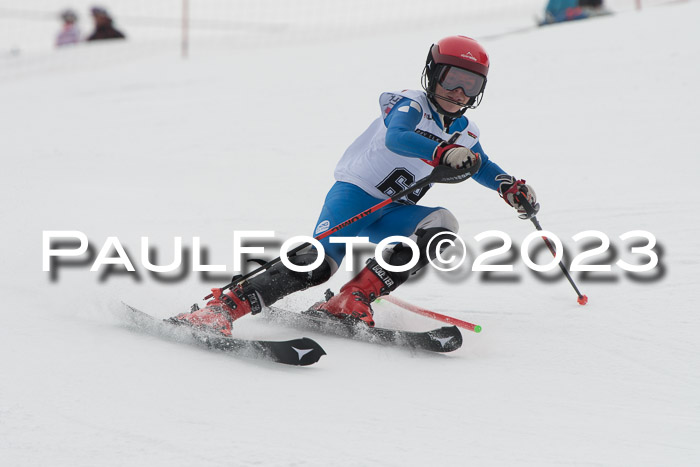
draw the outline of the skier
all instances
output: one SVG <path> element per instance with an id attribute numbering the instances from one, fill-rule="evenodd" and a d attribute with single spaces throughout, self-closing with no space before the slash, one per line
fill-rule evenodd
<path id="1" fill-rule="evenodd" d="M 479 168 L 473 177 L 478 183 L 494 190 L 524 218 L 529 217 L 519 199 L 524 198 L 538 211 L 535 192 L 530 186 L 507 173 L 487 157 L 480 145 L 478 127 L 463 115 L 468 108 L 476 108 L 482 100 L 489 68 L 489 57 L 478 41 L 462 36 L 450 36 L 431 46 L 422 77 L 423 91 L 411 90 L 383 93 L 379 99 L 381 114 L 347 149 L 334 170 L 336 182 L 327 194 L 314 232 L 315 236 L 392 196 L 429 174 L 439 163 L 456 169 Z M 387 271 L 372 257 L 361 272 L 342 287 L 337 295 L 313 307 L 332 317 L 374 326 L 373 313 L 370 305 L 377 297 L 392 292 L 437 255 L 438 251 L 428 251 L 428 243 L 438 244 L 441 236 L 447 237 L 458 231 L 457 218 L 445 208 L 421 206 L 417 204 L 430 186 L 416 191 L 345 227 L 338 235 L 343 237 L 364 236 L 375 244 L 389 236 L 400 235 L 414 240 L 420 251 L 418 263 L 406 272 Z M 310 273 L 293 272 L 280 262 L 225 292 L 221 289 L 212 289 L 213 297 L 204 308 L 170 318 L 172 322 L 220 332 L 230 337 L 232 322 L 249 313 L 255 314 L 285 296 L 326 282 L 337 270 L 345 254 L 345 244 L 329 242 L 332 235 L 320 241 L 326 251 L 323 263 Z M 394 266 L 406 266 L 413 257 L 411 248 L 401 242 L 381 253 L 385 263 Z M 306 249 L 288 258 L 294 265 L 310 265 L 317 257 L 314 249 Z"/>

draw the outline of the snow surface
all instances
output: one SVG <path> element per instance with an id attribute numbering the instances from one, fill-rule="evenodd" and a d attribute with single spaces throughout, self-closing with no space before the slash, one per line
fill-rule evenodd
<path id="1" fill-rule="evenodd" d="M 574 252 L 581 249 L 570 237 L 591 228 L 608 234 L 618 253 L 596 260 L 635 259 L 618 235 L 638 228 L 654 233 L 661 247 L 661 265 L 647 281 L 633 280 L 616 267 L 600 281 L 573 274 L 591 303 L 582 308 L 566 281 L 540 281 L 516 258 L 516 282 L 485 282 L 475 273 L 443 275 L 430 271 L 397 291 L 397 297 L 484 326 L 482 334 L 465 333 L 465 346 L 448 356 L 417 353 L 277 327 L 248 316 L 236 323 L 236 336 L 284 339 L 304 335 L 317 339 L 329 353 L 314 367 L 299 368 L 231 357 L 128 332 L 115 314 L 121 299 L 163 318 L 182 311 L 227 277 L 205 283 L 196 273 L 174 282 L 159 281 L 141 267 L 139 237 L 149 236 L 164 263 L 172 259 L 173 236 L 181 236 L 186 247 L 198 235 L 209 252 L 208 263 L 231 266 L 233 230 L 275 230 L 278 239 L 311 233 L 336 162 L 347 145 L 378 115 L 377 96 L 384 90 L 417 87 L 427 45 L 443 36 L 469 30 L 419 29 L 319 43 L 282 44 L 244 50 L 212 45 L 183 61 L 171 49 L 142 49 L 131 43 L 96 45 L 42 55 L 38 71 L 26 56 L 4 64 L 21 72 L 2 75 L 0 124 L 2 245 L 0 359 L 0 464 L 10 466 L 441 465 L 699 465 L 700 455 L 698 268 L 700 264 L 695 188 L 700 167 L 697 155 L 700 3 L 689 2 L 484 40 L 493 62 L 483 106 L 468 114 L 480 125 L 484 149 L 501 167 L 533 184 L 543 207 L 538 219 Z M 461 222 L 461 236 L 478 252 L 474 234 L 493 229 L 508 232 L 517 246 L 532 229 L 492 192 L 470 181 L 462 185 L 434 187 L 422 204 L 447 206 Z M 119 237 L 140 275 L 89 272 L 90 263 L 60 268 L 55 282 L 42 269 L 42 234 L 46 230 L 80 230 L 97 253 L 109 236 Z M 378 325 L 424 330 L 440 324 L 383 303 L 375 306 Z M 328 284 L 286 299 L 279 304 L 301 309 L 318 299 L 327 286 L 337 290 L 351 275 L 341 270 Z M 265 257 L 277 256 L 269 245 Z"/>

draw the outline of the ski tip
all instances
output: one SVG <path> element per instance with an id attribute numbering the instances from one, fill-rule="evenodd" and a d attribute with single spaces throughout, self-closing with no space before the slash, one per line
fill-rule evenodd
<path id="1" fill-rule="evenodd" d="M 321 346 L 319 343 L 312 339 L 307 337 L 304 337 L 300 340 L 303 342 L 311 348 L 315 350 L 319 353 L 319 357 L 325 355 L 327 355 L 325 351 Z"/>
<path id="2" fill-rule="evenodd" d="M 321 357 L 327 354 L 323 348 L 315 340 L 305 337 L 297 340 L 292 348 L 297 355 L 298 360 L 288 359 L 284 363 L 300 366 L 306 366 L 311 365 L 319 361 Z"/>
<path id="3" fill-rule="evenodd" d="M 463 337 L 457 326 L 446 326 L 429 332 L 433 340 L 440 344 L 431 347 L 430 350 L 436 352 L 451 352 L 460 348 L 463 343 Z"/>
<path id="4" fill-rule="evenodd" d="M 578 297 L 577 302 L 581 305 L 586 305 L 588 301 L 588 297 L 586 295 L 582 295 Z"/>

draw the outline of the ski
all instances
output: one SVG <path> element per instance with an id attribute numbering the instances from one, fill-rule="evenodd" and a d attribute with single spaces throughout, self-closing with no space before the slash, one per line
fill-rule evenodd
<path id="1" fill-rule="evenodd" d="M 158 319 L 129 305 L 124 303 L 129 312 L 127 316 L 131 324 L 138 330 L 147 334 L 170 340 L 203 346 L 210 349 L 226 352 L 249 358 L 263 359 L 289 365 L 306 366 L 315 363 L 326 353 L 317 342 L 309 338 L 304 338 L 282 341 L 253 340 L 221 336 L 200 331 L 188 326 L 179 325 L 163 320 Z"/>
<path id="2" fill-rule="evenodd" d="M 418 332 L 390 329 L 378 327 L 368 327 L 362 323 L 348 322 L 334 319 L 323 313 L 313 310 L 308 310 L 300 313 L 275 307 L 266 307 L 261 315 L 270 322 L 295 327 L 372 343 L 398 346 L 427 351 L 444 353 L 454 351 L 461 347 L 463 341 L 461 333 L 456 326 L 448 326 L 428 331 Z"/>

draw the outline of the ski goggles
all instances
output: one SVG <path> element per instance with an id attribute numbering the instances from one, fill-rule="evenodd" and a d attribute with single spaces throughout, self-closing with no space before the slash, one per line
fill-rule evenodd
<path id="1" fill-rule="evenodd" d="M 438 83 L 445 89 L 449 91 L 453 91 L 457 89 L 461 89 L 467 97 L 477 97 L 483 88 L 485 81 L 485 77 L 479 74 L 460 68 L 453 66 L 445 66 L 439 71 L 438 78 Z"/>

